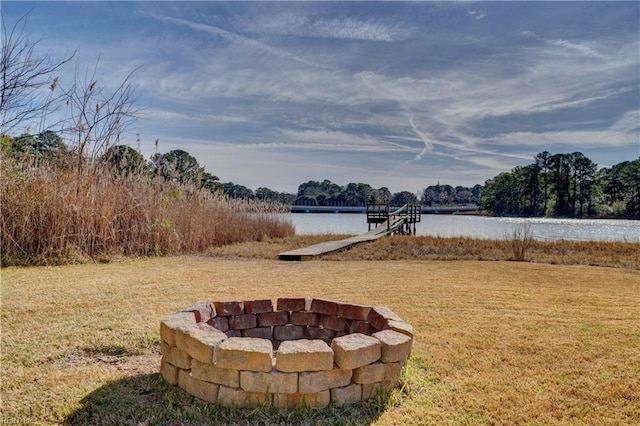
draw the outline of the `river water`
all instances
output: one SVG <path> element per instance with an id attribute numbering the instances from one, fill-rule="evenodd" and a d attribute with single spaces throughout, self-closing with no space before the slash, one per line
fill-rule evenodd
<path id="1" fill-rule="evenodd" d="M 455 237 L 466 237 L 484 239 L 511 239 L 518 232 L 525 230 L 536 240 L 549 241 L 562 240 L 595 241 L 621 241 L 640 243 L 640 221 L 612 219 L 562 219 L 540 218 L 501 218 L 465 215 L 421 215 L 421 222 L 416 224 L 416 234 L 424 236 Z M 297 234 L 344 234 L 353 235 L 368 232 L 365 214 L 315 213 L 293 213 L 291 217 Z"/>

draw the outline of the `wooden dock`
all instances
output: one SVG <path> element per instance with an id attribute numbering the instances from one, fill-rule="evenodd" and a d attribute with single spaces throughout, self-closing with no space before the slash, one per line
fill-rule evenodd
<path id="1" fill-rule="evenodd" d="M 277 256 L 280 260 L 291 261 L 303 261 L 321 255 L 348 249 L 358 244 L 376 240 L 379 238 L 397 233 L 411 233 L 411 223 L 414 227 L 412 233 L 415 234 L 415 223 L 420 221 L 420 211 L 410 205 L 406 205 L 390 214 L 388 206 L 382 207 L 384 205 L 372 205 L 367 209 L 368 217 L 367 219 L 369 224 L 377 224 L 376 228 L 366 233 L 340 240 L 320 243 L 310 246 L 281 253 Z"/>

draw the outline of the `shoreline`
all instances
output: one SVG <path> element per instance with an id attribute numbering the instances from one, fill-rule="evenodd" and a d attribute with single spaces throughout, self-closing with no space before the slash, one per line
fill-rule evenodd
<path id="1" fill-rule="evenodd" d="M 509 261 L 557 265 L 579 265 L 636 270 L 640 270 L 640 243 L 605 241 L 544 241 L 528 238 L 524 235 L 508 239 L 496 240 L 459 237 L 404 236 L 383 237 L 376 241 L 362 244 L 345 251 L 330 253 L 318 257 L 312 262 L 335 261 L 362 261 L 371 262 L 387 260 L 436 261 Z M 195 252 L 189 251 L 162 256 L 125 256 L 117 253 L 93 258 L 76 253 L 73 258 L 64 258 L 32 259 L 21 264 L 2 266 L 1 270 L 12 268 L 67 265 L 100 264 L 115 263 L 140 259 L 157 259 L 187 256 L 209 257 L 224 259 L 252 259 L 277 260 L 280 253 L 328 241 L 343 239 L 352 236 L 347 234 L 321 234 L 317 235 L 299 235 L 230 244 Z"/>
<path id="2" fill-rule="evenodd" d="M 564 240 L 549 242 L 530 239 L 486 240 L 461 237 L 393 236 L 379 239 L 375 242 L 365 243 L 344 251 L 325 254 L 312 261 L 368 261 L 401 260 L 424 261 L 428 260 L 461 261 L 477 260 L 482 261 L 511 261 L 558 265 L 581 265 L 640 270 L 640 259 L 637 254 L 640 250 L 640 243 L 594 241 L 590 242 Z M 216 248 L 209 251 L 203 255 L 224 258 L 243 258 L 276 259 L 279 253 L 327 241 L 336 240 L 348 237 L 348 235 L 303 235 L 259 242 L 240 243 Z"/>

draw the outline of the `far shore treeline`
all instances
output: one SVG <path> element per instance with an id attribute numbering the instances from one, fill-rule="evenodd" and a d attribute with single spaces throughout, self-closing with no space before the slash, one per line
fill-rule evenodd
<path id="1" fill-rule="evenodd" d="M 223 192 L 233 197 L 274 201 L 290 205 L 343 206 L 363 206 L 369 203 L 387 203 L 396 206 L 412 203 L 436 207 L 467 205 L 477 205 L 480 211 L 493 216 L 562 217 L 581 218 L 585 217 L 640 218 L 640 158 L 620 163 L 608 168 L 598 168 L 597 164 L 579 152 L 564 154 L 554 154 L 544 151 L 536 156 L 532 164 L 515 168 L 486 181 L 483 185 L 477 184 L 472 187 L 456 186 L 438 183 L 427 187 L 418 193 L 404 191 L 393 193 L 386 187 L 376 189 L 365 183 L 351 183 L 340 185 L 326 179 L 322 181 L 310 181 L 300 184 L 296 194 L 277 192 L 263 186 L 254 191 L 244 186 L 232 183 L 222 183 Z"/>
<path id="2" fill-rule="evenodd" d="M 218 177 L 206 171 L 193 156 L 183 150 L 173 150 L 163 154 L 156 153 L 147 161 L 138 151 L 127 145 L 113 145 L 97 161 L 103 163 L 118 173 L 127 173 L 160 178 L 167 182 L 188 183 L 215 193 L 222 193 L 231 198 L 289 205 L 338 206 L 364 206 L 368 203 L 387 203 L 397 206 L 412 203 L 436 207 L 463 205 L 477 205 L 480 211 L 495 216 L 554 217 L 615 217 L 636 219 L 640 217 L 640 158 L 620 163 L 608 168 L 602 168 L 581 153 L 553 154 L 546 151 L 539 153 L 531 164 L 517 167 L 473 187 L 454 186 L 439 183 L 429 186 L 417 193 L 406 191 L 392 193 L 387 187 L 375 188 L 366 183 L 351 183 L 341 185 L 328 180 L 303 182 L 299 185 L 297 193 L 278 192 L 263 186 L 253 190 L 243 185 L 230 182 L 222 183 Z M 36 164 L 70 156 L 70 149 L 55 132 L 46 131 L 37 135 L 25 134 L 18 137 L 2 136 L 2 152 L 5 156 L 22 161 L 28 160 Z"/>

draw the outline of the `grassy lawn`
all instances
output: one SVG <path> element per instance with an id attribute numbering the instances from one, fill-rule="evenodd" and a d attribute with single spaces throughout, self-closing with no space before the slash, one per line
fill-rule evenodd
<path id="1" fill-rule="evenodd" d="M 531 263 L 427 260 L 311 262 L 300 263 L 258 259 L 239 259 L 200 257 L 174 257 L 85 265 L 31 268 L 6 268 L 2 270 L 2 394 L 0 422 L 16 419 L 31 424 L 269 424 L 273 423 L 342 424 L 640 424 L 640 271 L 633 269 Z M 250 410 L 228 409 L 201 402 L 158 378 L 159 319 L 197 300 L 235 300 L 300 296 L 325 297 L 347 302 L 388 306 L 414 327 L 416 336 L 402 388 L 386 398 L 346 408 L 287 412 L 268 408 Z"/>

